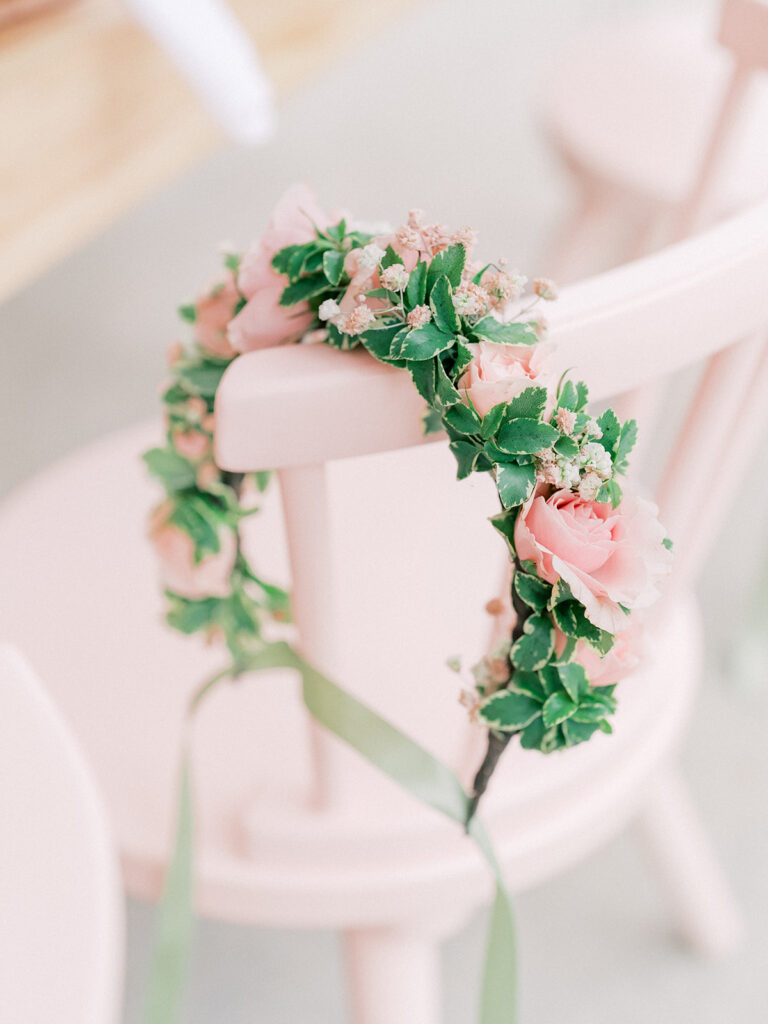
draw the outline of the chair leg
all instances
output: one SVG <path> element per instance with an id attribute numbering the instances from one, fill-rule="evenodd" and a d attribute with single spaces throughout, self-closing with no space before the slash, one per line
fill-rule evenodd
<path id="1" fill-rule="evenodd" d="M 708 955 L 723 956 L 732 952 L 738 945 L 744 933 L 743 917 L 694 807 L 688 788 L 676 768 L 668 767 L 656 777 L 637 821 L 640 837 L 663 886 L 682 935 L 695 949 Z"/>
<path id="2" fill-rule="evenodd" d="M 392 928 L 350 930 L 344 937 L 352 1024 L 439 1024 L 441 1015 L 440 958 L 439 944 L 435 939 L 415 935 Z"/>

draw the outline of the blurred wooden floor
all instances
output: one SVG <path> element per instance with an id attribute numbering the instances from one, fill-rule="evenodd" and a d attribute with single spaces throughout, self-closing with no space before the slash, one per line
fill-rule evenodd
<path id="1" fill-rule="evenodd" d="M 131 206 L 220 143 L 222 135 L 168 58 L 114 0 L 86 0 L 0 30 L 0 302 L 115 220 Z M 261 59 L 280 99 L 397 16 L 413 0 L 232 0 L 232 6 L 257 42 Z"/>

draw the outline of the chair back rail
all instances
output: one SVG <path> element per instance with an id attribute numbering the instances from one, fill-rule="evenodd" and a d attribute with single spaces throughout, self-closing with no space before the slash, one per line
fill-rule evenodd
<path id="1" fill-rule="evenodd" d="M 563 369 L 571 367 L 589 381 L 592 398 L 600 400 L 628 392 L 650 382 L 665 378 L 765 329 L 768 319 L 768 201 L 704 233 L 659 252 L 566 288 L 551 315 L 551 338 L 557 342 L 556 362 Z M 339 352 L 323 346 L 294 345 L 248 353 L 233 362 L 222 379 L 216 402 L 216 458 L 223 468 L 237 472 L 310 465 L 341 458 L 397 449 L 439 439 L 440 435 L 423 438 L 421 427 L 422 402 L 406 373 L 377 362 L 364 351 Z"/>
<path id="2" fill-rule="evenodd" d="M 733 62 L 727 84 L 715 113 L 710 131 L 702 151 L 698 169 L 688 194 L 675 215 L 672 237 L 678 239 L 686 237 L 696 228 L 705 212 L 718 173 L 728 149 L 745 96 L 755 73 L 768 68 L 768 6 L 755 0 L 723 0 L 716 40 L 732 54 Z"/>

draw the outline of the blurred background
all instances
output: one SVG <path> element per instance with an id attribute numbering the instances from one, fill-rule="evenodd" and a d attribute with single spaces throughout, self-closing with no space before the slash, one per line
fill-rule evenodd
<path id="1" fill-rule="evenodd" d="M 240 0 L 231 4 L 255 43 L 277 113 L 272 133 L 268 89 L 258 116 L 237 132 L 238 115 L 219 102 L 215 79 L 206 104 L 185 75 L 185 45 L 170 55 L 163 25 L 144 4 L 94 0 L 56 4 L 0 0 L 0 437 L 0 492 L 4 493 L 66 452 L 115 428 L 155 415 L 166 346 L 178 330 L 175 309 L 216 271 L 220 243 L 242 248 L 258 233 L 277 196 L 292 180 L 309 180 L 329 207 L 344 206 L 362 218 L 399 222 L 410 206 L 421 206 L 436 220 L 475 226 L 488 259 L 503 254 L 528 274 L 546 274 L 559 228 L 576 201 L 574 182 L 553 148 L 542 111 L 568 41 L 604 22 L 681 12 L 704 38 L 711 35 L 718 4 L 708 0 L 673 5 L 666 0 Z M 739 504 L 701 582 L 708 643 L 706 675 L 683 756 L 688 779 L 749 920 L 750 935 L 739 955 L 712 965 L 674 943 L 659 893 L 629 836 L 620 837 L 585 864 L 518 899 L 523 1020 L 546 1022 L 759 1022 L 768 1019 L 768 997 L 763 970 L 768 952 L 768 831 L 761 798 L 768 787 L 766 618 L 768 587 L 764 516 L 768 491 L 765 445 L 751 479 L 752 499 Z M 203 920 L 199 926 L 190 998 L 189 1024 L 310 1021 L 337 1024 L 346 1020 L 338 939 L 331 933 L 263 931 Z M 447 1023 L 471 1021 L 486 924 L 481 914 L 444 948 Z M 152 908 L 130 901 L 126 1022 L 136 1024 L 149 956 Z M 755 557 L 733 569 L 732 536 L 748 539 Z"/>

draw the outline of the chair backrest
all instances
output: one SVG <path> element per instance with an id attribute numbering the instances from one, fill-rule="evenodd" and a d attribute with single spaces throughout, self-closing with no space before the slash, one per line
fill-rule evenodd
<path id="1" fill-rule="evenodd" d="M 754 70 L 761 69 L 768 69 L 768 5 L 762 0 L 723 0 L 717 38 L 720 43 L 732 52 L 737 63 L 742 64 Z"/>
<path id="2" fill-rule="evenodd" d="M 701 366 L 701 379 L 661 473 L 658 493 L 663 519 L 677 546 L 676 581 L 688 581 L 704 555 L 735 490 L 738 471 L 746 466 L 768 402 L 768 362 L 764 340 L 768 319 L 768 208 L 767 202 L 699 236 L 565 289 L 551 317 L 558 363 L 588 380 L 593 399 L 624 398 L 628 405 L 650 385 L 686 367 Z M 439 434 L 425 439 L 421 432 L 422 403 L 407 374 L 379 363 L 363 351 L 341 352 L 321 346 L 288 346 L 243 355 L 229 367 L 219 388 L 216 407 L 216 447 L 218 464 L 233 471 L 278 469 L 293 573 L 294 612 L 305 653 L 331 672 L 339 662 L 338 628 L 329 594 L 335 568 L 331 540 L 327 462 L 439 441 Z M 404 483 L 400 503 L 432 503 L 432 517 L 423 528 L 426 539 L 433 524 L 452 515 L 451 503 L 465 500 L 454 484 L 455 498 L 437 490 L 416 495 L 413 477 Z M 464 578 L 449 580 L 439 567 L 437 583 L 426 563 L 418 574 L 409 566 L 409 587 L 418 586 L 421 602 L 429 602 L 437 587 L 464 586 Z M 379 544 L 380 523 L 373 520 L 369 529 L 377 563 L 401 558 L 396 540 Z M 402 635 L 388 628 L 389 609 L 375 610 L 381 635 L 405 643 Z M 370 567 L 358 550 L 354 570 L 362 580 Z M 399 601 L 394 589 L 372 600 Z M 392 682 L 376 681 L 373 697 Z M 474 555 L 467 555 L 467 577 L 472 575 Z M 380 644 L 380 636 L 370 630 L 370 644 Z M 352 629 L 345 620 L 344 647 Z M 369 672 L 358 664 L 357 678 Z M 387 485 L 397 487 L 396 476 Z"/>
<path id="3" fill-rule="evenodd" d="M 768 6 L 761 0 L 722 0 L 717 41 L 732 54 L 733 62 L 729 78 L 711 127 L 692 186 L 678 213 L 673 230 L 673 237 L 679 239 L 687 236 L 698 224 L 706 208 L 712 187 L 732 137 L 733 131 L 748 88 L 755 72 L 768 69 Z"/>
<path id="4" fill-rule="evenodd" d="M 122 903 L 116 859 L 108 834 L 105 815 L 88 768 L 73 737 L 25 661 L 12 647 L 0 645 L 0 920 L 0 988 L 3 1019 L 28 1024 L 110 1024 L 119 1021 L 122 965 Z"/>

